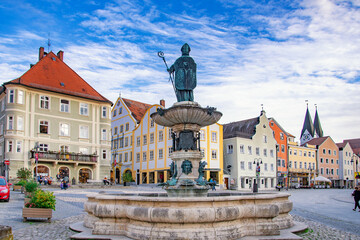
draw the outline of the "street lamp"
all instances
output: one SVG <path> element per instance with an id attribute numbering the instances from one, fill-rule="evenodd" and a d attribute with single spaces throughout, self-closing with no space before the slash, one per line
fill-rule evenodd
<path id="1" fill-rule="evenodd" d="M 39 146 L 39 142 L 36 142 L 34 147 L 35 151 L 35 156 L 36 170 L 36 174 L 35 178 L 39 177 L 38 176 L 38 152 L 40 147 Z M 36 179 L 35 180 L 36 182 Z"/>
<path id="2" fill-rule="evenodd" d="M 260 164 L 262 164 L 262 159 L 260 158 L 255 158 L 253 164 L 256 164 L 255 175 L 256 173 L 256 181 L 253 186 L 253 191 L 254 193 L 258 192 L 258 184 L 260 172 Z"/>
<path id="3" fill-rule="evenodd" d="M 309 173 L 309 187 L 311 187 L 311 174 L 313 169 L 311 167 L 311 163 L 309 163 L 309 169 L 308 167 Z"/>

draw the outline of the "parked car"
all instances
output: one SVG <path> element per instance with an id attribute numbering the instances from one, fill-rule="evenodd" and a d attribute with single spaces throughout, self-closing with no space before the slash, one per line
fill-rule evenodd
<path id="1" fill-rule="evenodd" d="M 7 203 L 10 199 L 10 187 L 12 184 L 7 182 L 5 177 L 1 176 L 0 177 L 0 200 L 5 200 Z"/>

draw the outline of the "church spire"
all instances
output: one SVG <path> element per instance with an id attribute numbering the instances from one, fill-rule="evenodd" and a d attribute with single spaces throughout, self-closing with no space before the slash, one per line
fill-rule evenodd
<path id="1" fill-rule="evenodd" d="M 314 138 L 314 128 L 310 114 L 308 108 L 308 102 L 306 99 L 307 107 L 306 113 L 303 126 L 300 137 L 301 146 L 302 145 Z"/>
<path id="2" fill-rule="evenodd" d="M 314 133 L 316 137 L 323 137 L 323 132 L 320 122 L 319 115 L 318 117 L 317 105 L 315 104 L 316 111 L 314 121 L 314 128 L 315 132 Z"/>

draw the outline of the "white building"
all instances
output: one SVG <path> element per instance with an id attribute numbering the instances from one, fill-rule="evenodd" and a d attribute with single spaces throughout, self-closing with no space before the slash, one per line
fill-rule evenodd
<path id="1" fill-rule="evenodd" d="M 150 117 L 152 113 L 156 112 L 157 108 L 165 108 L 165 101 L 161 99 L 160 104 L 155 104 L 151 105 L 132 100 L 119 97 L 116 102 L 112 110 L 112 167 L 113 169 L 111 177 L 120 183 L 122 174 L 126 171 L 130 171 L 137 184 L 161 183 L 168 180 L 170 176 L 169 167 L 172 161 L 169 155 L 172 151 L 173 141 L 171 137 L 171 129 L 156 124 Z M 205 170 L 205 178 L 211 177 L 215 178 L 218 183 L 223 184 L 222 170 L 223 166 L 222 141 L 222 125 L 215 124 L 201 129 L 201 148 L 205 158 L 202 160 L 207 162 L 207 166 Z"/>
<path id="2" fill-rule="evenodd" d="M 256 180 L 256 170 L 257 162 L 259 162 L 260 168 L 259 184 L 258 185 L 259 190 L 271 189 L 275 187 L 276 183 L 276 141 L 273 135 L 273 131 L 269 126 L 269 121 L 266 116 L 265 111 L 261 111 L 261 115 L 258 117 L 246 120 L 231 123 L 223 125 L 224 133 L 224 165 L 231 178 L 229 182 L 230 188 L 241 190 L 251 190 Z"/>
<path id="3" fill-rule="evenodd" d="M 351 161 L 353 156 L 353 151 L 349 143 L 347 142 L 342 142 L 344 143 L 339 143 L 335 144 L 339 147 L 339 171 L 340 187 L 350 188 L 353 186 L 354 182 L 354 162 Z"/>

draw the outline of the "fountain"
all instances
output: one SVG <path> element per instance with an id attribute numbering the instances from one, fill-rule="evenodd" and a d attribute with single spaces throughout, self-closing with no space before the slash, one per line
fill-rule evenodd
<path id="1" fill-rule="evenodd" d="M 246 236 L 265 236 L 280 235 L 280 230 L 291 228 L 294 224 L 289 212 L 292 208 L 292 202 L 288 200 L 289 194 L 277 193 L 259 194 L 232 192 L 208 193 L 209 183 L 204 179 L 203 172 L 206 163 L 201 161 L 202 157 L 200 147 L 199 132 L 201 128 L 215 123 L 221 118 L 222 114 L 214 108 L 209 107 L 203 108 L 197 103 L 193 101 L 193 90 L 196 86 L 196 62 L 189 56 L 190 48 L 186 43 L 182 48 L 182 55 L 168 70 L 178 101 L 167 109 L 160 108 L 150 116 L 157 124 L 172 128 L 173 150 L 171 167 L 171 179 L 162 185 L 167 193 L 129 194 L 113 194 L 107 193 L 88 195 L 88 200 L 83 207 L 88 214 L 85 218 L 82 226 L 91 231 L 91 238 L 112 239 L 112 237 L 121 235 L 133 239 L 239 239 Z M 159 55 L 166 63 L 163 54 L 159 51 Z M 72 239 L 78 239 L 75 234 Z"/>

